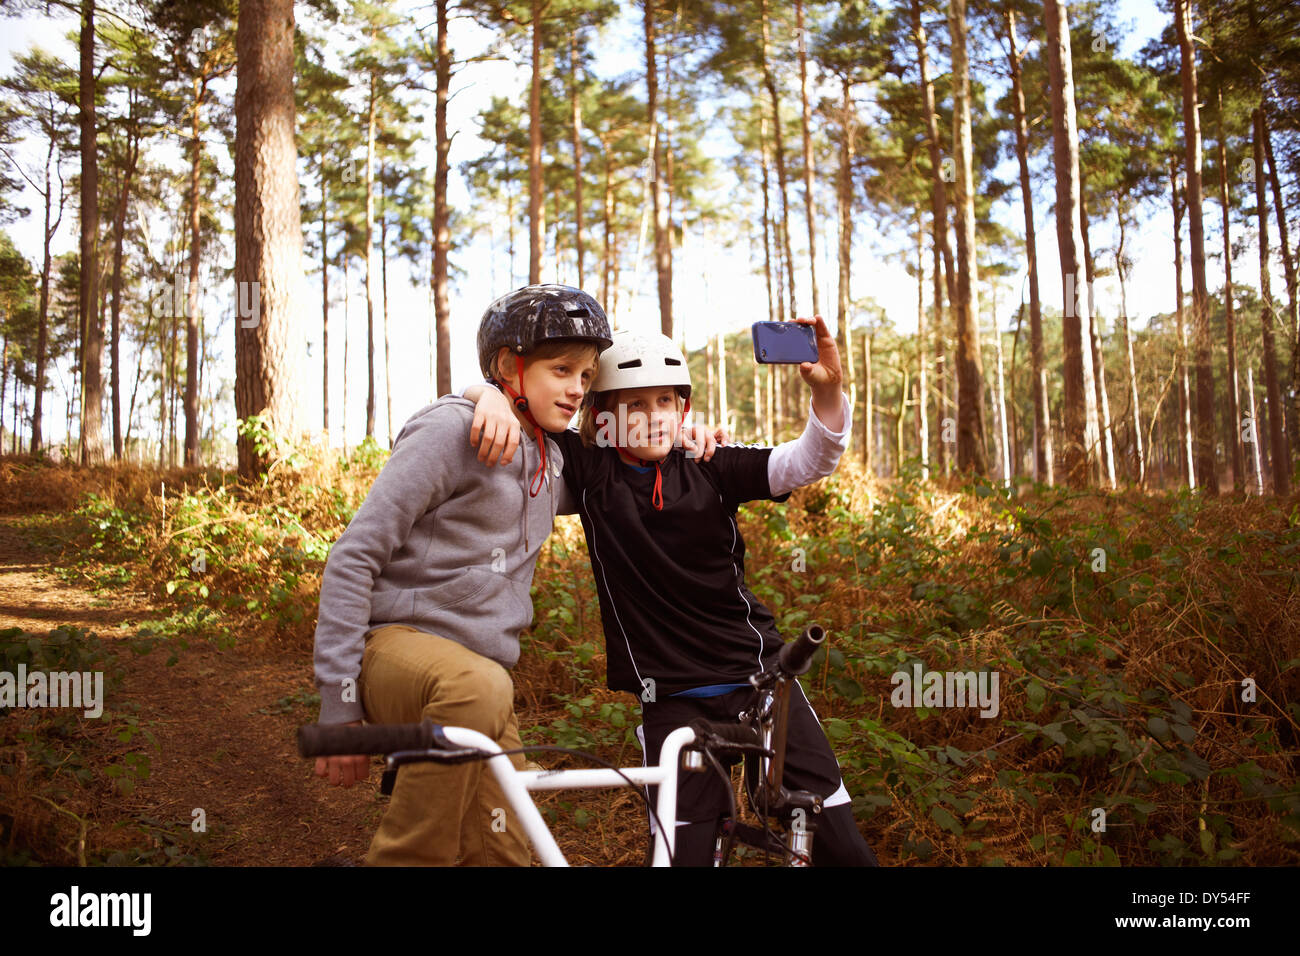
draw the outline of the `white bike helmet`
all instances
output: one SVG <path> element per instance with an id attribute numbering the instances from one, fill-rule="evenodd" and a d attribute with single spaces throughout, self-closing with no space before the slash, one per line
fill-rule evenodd
<path id="1" fill-rule="evenodd" d="M 691 386 L 689 368 L 682 352 L 670 338 L 661 334 L 648 335 L 616 330 L 613 334 L 611 346 L 600 354 L 598 373 L 588 393 L 587 400 L 594 403 L 599 393 L 644 387 L 671 386 L 683 397 L 685 404 L 680 414 L 679 429 L 690 410 Z M 656 473 L 650 502 L 657 511 L 663 508 L 661 461 L 653 461 Z M 617 445 L 619 449 L 644 467 L 653 464 L 638 457 L 627 446 Z"/>
<path id="2" fill-rule="evenodd" d="M 598 373 L 589 391 L 589 399 L 599 392 L 663 385 L 675 386 L 683 398 L 689 402 L 691 391 L 689 368 L 681 350 L 670 338 L 661 334 L 648 335 L 626 331 L 615 331 L 610 347 L 601 353 Z"/>

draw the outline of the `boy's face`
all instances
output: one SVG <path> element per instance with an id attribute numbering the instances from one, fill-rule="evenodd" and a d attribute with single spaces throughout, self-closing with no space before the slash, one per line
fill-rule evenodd
<path id="1" fill-rule="evenodd" d="M 681 418 L 680 398 L 674 386 L 651 386 L 641 388 L 619 390 L 613 406 L 613 411 L 619 420 L 616 425 L 620 434 L 626 434 L 626 446 L 643 460 L 660 461 L 668 456 L 675 443 Z"/>
<path id="2" fill-rule="evenodd" d="M 524 395 L 528 398 L 529 408 L 540 427 L 549 432 L 563 432 L 580 408 L 585 394 L 598 371 L 596 348 L 580 346 L 551 357 L 530 357 L 525 361 L 524 380 Z M 509 349 L 503 349 L 497 365 L 511 385 L 517 389 L 514 361 Z M 528 423 L 516 408 L 515 413 L 525 427 Z"/>

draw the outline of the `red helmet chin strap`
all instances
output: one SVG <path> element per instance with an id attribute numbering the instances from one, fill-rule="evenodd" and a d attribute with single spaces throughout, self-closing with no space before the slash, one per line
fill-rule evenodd
<path id="1" fill-rule="evenodd" d="M 529 493 L 533 498 L 539 493 L 545 478 L 547 455 L 544 431 L 537 422 L 530 409 L 528 400 L 525 395 L 524 374 L 524 360 L 521 355 L 515 354 L 517 376 L 519 381 L 519 390 L 518 394 L 502 377 L 501 384 L 512 400 L 514 406 L 533 427 L 539 448 L 540 462 L 538 470 L 530 482 Z"/>
<path id="2" fill-rule="evenodd" d="M 662 510 L 663 506 L 662 485 L 662 473 L 660 461 L 650 462 L 642 459 L 625 446 L 619 445 L 618 448 L 643 467 L 649 467 L 652 463 L 657 471 L 651 497 L 653 507 L 657 510 Z M 691 407 L 690 398 L 688 397 L 679 419 L 679 435 L 684 424 L 685 419 Z"/>

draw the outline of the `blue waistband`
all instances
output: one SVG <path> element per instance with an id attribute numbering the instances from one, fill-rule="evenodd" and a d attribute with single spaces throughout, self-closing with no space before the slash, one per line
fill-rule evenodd
<path id="1" fill-rule="evenodd" d="M 747 688 L 751 685 L 747 683 L 731 683 L 727 684 L 710 685 L 694 688 L 679 692 L 669 696 L 693 698 L 707 698 L 719 696 L 729 693 L 735 690 Z"/>

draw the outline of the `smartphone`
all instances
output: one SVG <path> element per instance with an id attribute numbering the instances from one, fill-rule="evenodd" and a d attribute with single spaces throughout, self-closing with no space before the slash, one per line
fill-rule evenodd
<path id="1" fill-rule="evenodd" d="M 752 324 L 752 332 L 755 362 L 767 364 L 797 364 L 805 362 L 816 363 L 819 359 L 814 326 L 800 323 L 763 321 Z"/>

